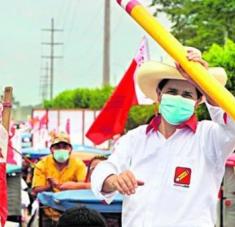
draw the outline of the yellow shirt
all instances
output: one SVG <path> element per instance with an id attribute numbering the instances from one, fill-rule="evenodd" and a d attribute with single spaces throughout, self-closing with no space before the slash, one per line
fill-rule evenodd
<path id="1" fill-rule="evenodd" d="M 52 155 L 48 155 L 36 164 L 36 166 L 34 170 L 34 174 L 32 184 L 32 188 L 33 188 L 41 186 L 47 186 L 48 184 L 47 182 L 47 178 L 52 178 L 58 181 L 59 185 L 60 184 L 70 181 L 79 182 L 81 182 L 85 181 L 86 173 L 87 169 L 84 162 L 78 158 L 73 157 L 75 156 L 70 156 L 69 162 L 68 165 L 61 170 L 56 169 L 56 163 L 54 160 Z M 53 191 L 56 192 L 60 190 L 54 188 Z"/>
<path id="2" fill-rule="evenodd" d="M 70 157 L 68 165 L 61 170 L 56 169 L 56 163 L 54 160 L 52 155 L 48 155 L 36 164 L 36 166 L 34 170 L 34 174 L 32 184 L 32 188 L 38 187 L 41 186 L 46 186 L 48 185 L 47 180 L 47 178 L 53 178 L 58 181 L 59 185 L 60 184 L 70 181 L 78 182 L 85 181 L 86 174 L 87 170 L 85 163 L 77 157 L 71 156 Z M 61 213 L 49 207 L 48 208 L 44 208 L 44 213 L 45 211 L 46 216 L 50 217 L 52 220 L 57 221 L 61 215 Z M 53 188 L 54 193 L 59 191 L 57 188 Z"/>

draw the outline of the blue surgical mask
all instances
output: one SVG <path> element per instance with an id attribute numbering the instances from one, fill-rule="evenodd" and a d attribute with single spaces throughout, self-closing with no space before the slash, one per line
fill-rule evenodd
<path id="1" fill-rule="evenodd" d="M 163 94 L 162 97 L 159 107 L 159 111 L 164 119 L 170 124 L 173 125 L 178 125 L 184 122 L 190 118 L 193 114 L 194 113 L 195 101 L 190 99 L 184 98 L 182 96 L 176 95 Z"/>
<path id="2" fill-rule="evenodd" d="M 60 163 L 65 163 L 69 158 L 69 151 L 67 150 L 62 149 L 59 149 L 55 150 L 53 155 L 55 160 Z"/>

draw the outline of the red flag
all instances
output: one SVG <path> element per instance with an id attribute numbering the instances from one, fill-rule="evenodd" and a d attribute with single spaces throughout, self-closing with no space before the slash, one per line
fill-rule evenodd
<path id="1" fill-rule="evenodd" d="M 68 118 L 67 117 L 65 129 L 67 134 L 70 135 L 70 119 Z"/>
<path id="2" fill-rule="evenodd" d="M 11 125 L 9 136 L 8 145 L 7 159 L 7 163 L 12 164 L 17 164 L 15 157 L 15 151 L 13 149 L 12 139 L 15 135 L 16 129 L 14 126 L 15 125 Z"/>
<path id="3" fill-rule="evenodd" d="M 35 124 L 36 125 L 40 122 L 39 117 L 34 117 L 30 118 L 28 122 L 30 126 L 32 129 L 35 128 Z"/>
<path id="4" fill-rule="evenodd" d="M 0 216 L 1 226 L 3 227 L 5 224 L 7 217 L 8 213 L 7 206 L 7 189 L 6 172 L 6 163 L 0 163 L 0 205 L 1 203 L 0 210 Z"/>
<path id="5" fill-rule="evenodd" d="M 135 77 L 134 77 L 137 67 L 145 61 L 148 57 L 148 51 L 147 40 L 144 38 L 139 49 L 137 54 L 120 82 L 100 113 L 89 129 L 86 135 L 91 141 L 98 145 L 111 138 L 116 134 L 120 134 L 124 131 L 125 125 L 128 115 L 129 109 L 130 111 L 131 106 L 138 104 L 138 101 L 136 92 Z"/>
<path id="6" fill-rule="evenodd" d="M 7 150 L 8 138 L 8 134 L 4 127 L 1 124 L 0 127 L 0 222 L 2 227 L 4 227 L 7 217 L 8 213 L 7 202 L 7 190 L 6 171 L 6 166 Z"/>
<path id="7" fill-rule="evenodd" d="M 46 111 L 46 112 L 42 117 L 40 120 L 39 125 L 39 129 L 42 129 L 43 127 L 47 127 L 48 121 L 48 111 Z"/>

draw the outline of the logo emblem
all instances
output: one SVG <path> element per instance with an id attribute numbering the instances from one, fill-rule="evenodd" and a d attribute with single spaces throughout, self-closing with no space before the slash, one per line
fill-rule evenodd
<path id="1" fill-rule="evenodd" d="M 191 176 L 191 172 L 192 172 L 190 168 L 182 167 L 176 167 L 175 172 L 174 181 L 174 185 L 177 186 L 188 187 L 190 186 Z"/>

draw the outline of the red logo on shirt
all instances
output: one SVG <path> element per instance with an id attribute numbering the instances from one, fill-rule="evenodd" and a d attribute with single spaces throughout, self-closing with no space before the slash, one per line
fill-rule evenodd
<path id="1" fill-rule="evenodd" d="M 179 186 L 188 187 L 189 187 L 191 178 L 191 170 L 190 168 L 182 167 L 176 167 L 175 172 L 174 181 L 175 185 Z"/>

